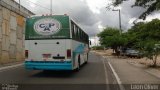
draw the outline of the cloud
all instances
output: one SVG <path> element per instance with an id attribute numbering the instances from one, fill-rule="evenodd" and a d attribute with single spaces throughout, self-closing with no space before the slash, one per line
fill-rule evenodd
<path id="1" fill-rule="evenodd" d="M 147 17 L 145 21 L 148 22 L 148 21 L 152 21 L 152 19 L 157 19 L 155 18 L 160 19 L 160 11 L 156 11 L 154 12 L 150 15 Z"/>
<path id="2" fill-rule="evenodd" d="M 109 3 L 109 0 L 99 0 L 101 1 L 97 0 L 86 0 L 86 2 L 88 5 L 90 9 L 93 13 L 100 14 L 100 9 L 106 7 L 106 4 Z"/>
<path id="3" fill-rule="evenodd" d="M 101 31 L 102 31 L 103 27 L 114 27 L 119 28 L 119 13 L 111 10 L 109 12 L 105 7 L 113 0 L 52 0 L 53 2 L 53 7 L 52 5 L 53 13 L 54 14 L 66 14 L 70 15 L 77 24 L 83 28 L 85 32 L 86 32 L 91 36 L 93 36 Z M 128 29 L 133 25 L 133 21 L 140 16 L 140 14 L 144 12 L 145 10 L 144 8 L 136 7 L 133 8 L 130 6 L 134 5 L 135 1 L 136 0 L 130 0 L 126 1 L 118 7 L 122 8 L 121 9 L 121 17 L 122 29 L 126 31 Z M 49 14 L 50 12 L 50 0 L 21 0 L 21 4 L 30 10 L 37 14 Z M 153 17 L 159 17 L 160 15 L 156 13 L 148 17 L 148 19 L 153 19 Z M 20 0 L 16 0 L 17 2 Z"/>
<path id="4" fill-rule="evenodd" d="M 118 7 L 122 8 L 121 9 L 121 21 L 122 29 L 126 31 L 127 29 L 131 27 L 133 22 L 131 22 L 131 19 L 134 18 L 138 18 L 139 16 L 145 9 L 139 7 L 135 7 L 133 8 L 130 6 L 134 5 L 135 1 L 136 0 L 128 0 L 130 1 L 126 1 Z M 101 14 L 99 16 L 100 20 L 102 20 L 102 24 L 103 26 L 114 27 L 119 28 L 119 12 L 117 11 L 113 11 L 111 10 L 113 9 L 109 10 L 102 8 L 101 10 Z"/>
<path id="5" fill-rule="evenodd" d="M 53 10 L 53 14 L 66 14 L 70 15 L 73 20 L 83 28 L 85 32 L 86 32 L 90 35 L 94 33 L 94 34 L 97 33 L 98 26 L 96 26 L 97 22 L 99 22 L 99 21 L 95 14 L 93 13 L 85 0 L 84 1 L 82 0 L 70 0 L 72 1 L 64 0 L 52 0 L 53 4 L 52 3 L 53 7 L 52 5 Z M 37 14 L 45 14 L 50 13 L 50 10 L 49 10 L 45 8 L 50 8 L 50 0 L 46 1 L 47 0 L 21 0 L 21 4 L 30 10 L 36 13 Z M 36 4 L 34 7 L 33 4 L 36 3 Z M 17 1 L 19 0 L 15 0 Z M 34 3 L 31 3 L 32 2 Z"/>

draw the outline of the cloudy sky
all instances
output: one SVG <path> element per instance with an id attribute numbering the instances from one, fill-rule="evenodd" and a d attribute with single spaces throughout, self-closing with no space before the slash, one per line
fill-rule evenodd
<path id="1" fill-rule="evenodd" d="M 71 16 L 84 30 L 86 32 L 91 36 L 94 36 L 101 31 L 105 27 L 115 27 L 119 28 L 119 19 L 118 12 L 116 11 L 112 11 L 112 9 L 121 9 L 122 27 L 122 29 L 126 31 L 128 29 L 133 25 L 133 21 L 143 12 L 145 11 L 145 9 L 138 7 L 131 8 L 132 5 L 134 4 L 135 0 L 133 0 L 125 1 L 123 4 L 116 8 L 111 7 L 111 9 L 109 10 L 105 8 L 106 6 L 110 4 L 113 0 L 52 0 L 53 2 L 53 7 L 52 5 L 53 13 L 54 14 L 67 14 Z M 49 14 L 50 12 L 50 0 L 21 0 L 21 5 L 22 5 L 30 10 L 36 14 Z M 153 13 L 153 14 L 147 17 L 147 21 L 149 21 L 153 19 L 154 18 L 159 18 L 160 16 L 160 14 L 158 13 Z M 14 0 L 18 2 L 20 0 Z"/>

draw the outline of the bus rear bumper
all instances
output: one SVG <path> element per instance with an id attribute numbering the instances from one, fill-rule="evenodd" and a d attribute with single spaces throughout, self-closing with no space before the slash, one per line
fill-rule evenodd
<path id="1" fill-rule="evenodd" d="M 72 69 L 72 65 L 71 61 L 66 61 L 62 62 L 52 61 L 47 62 L 45 61 L 25 61 L 25 68 L 31 70 L 74 70 Z"/>

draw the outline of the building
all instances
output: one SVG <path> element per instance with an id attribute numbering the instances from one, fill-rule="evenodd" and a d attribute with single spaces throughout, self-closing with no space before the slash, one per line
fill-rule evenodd
<path id="1" fill-rule="evenodd" d="M 25 22 L 25 18 L 28 16 L 33 15 L 33 13 L 22 6 L 21 6 L 16 2 L 13 0 L 0 0 L 0 64 L 9 63 L 24 60 L 25 56 L 24 55 L 24 36 Z"/>

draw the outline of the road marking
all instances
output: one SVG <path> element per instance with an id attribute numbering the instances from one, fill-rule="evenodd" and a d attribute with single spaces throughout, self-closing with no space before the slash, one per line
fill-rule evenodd
<path id="1" fill-rule="evenodd" d="M 106 80 L 106 84 L 109 84 L 109 82 L 107 78 L 107 69 L 105 64 L 104 59 L 102 59 L 103 65 L 104 67 Z"/>
<path id="2" fill-rule="evenodd" d="M 108 62 L 109 65 L 113 73 L 116 78 L 117 81 L 120 88 L 120 90 L 125 90 L 125 88 L 123 86 L 121 81 L 120 80 L 120 79 L 112 66 L 110 62 Z"/>
<path id="3" fill-rule="evenodd" d="M 8 66 L 2 67 L 1 66 L 0 71 L 12 68 L 18 67 L 23 65 L 23 63 L 19 64 Z"/>
<path id="4" fill-rule="evenodd" d="M 105 75 L 105 80 L 106 78 L 105 83 L 108 84 L 109 84 L 109 82 L 107 78 L 108 78 L 107 75 L 107 69 L 104 61 L 104 57 L 101 59 L 104 67 Z M 107 85 L 107 89 L 105 90 L 110 90 L 109 87 L 109 85 Z"/>

